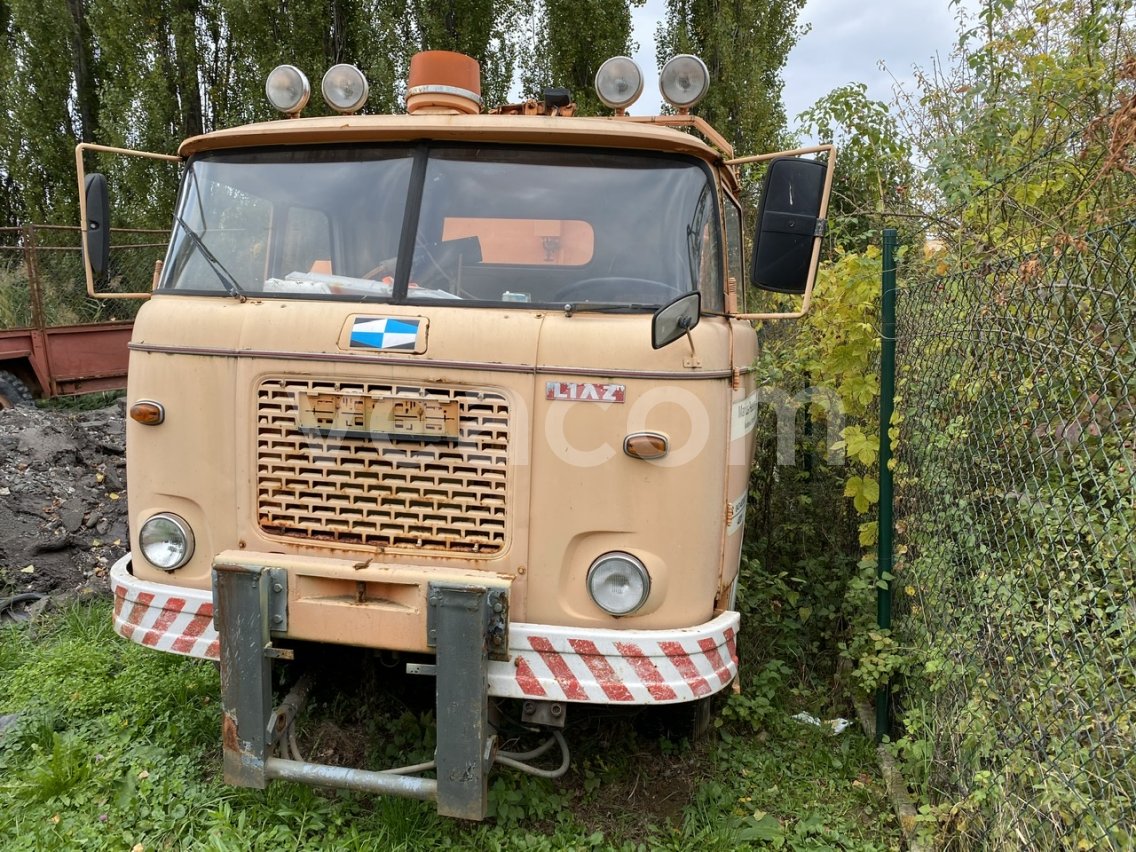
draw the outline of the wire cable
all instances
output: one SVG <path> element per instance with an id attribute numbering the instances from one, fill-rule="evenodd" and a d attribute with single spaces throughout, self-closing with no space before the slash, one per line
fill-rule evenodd
<path id="1" fill-rule="evenodd" d="M 536 748 L 527 752 L 513 752 L 505 750 L 501 750 L 497 752 L 499 757 L 503 757 L 517 761 L 525 761 L 537 758 L 548 752 L 556 742 L 555 737 L 550 736 L 546 741 Z"/>
<path id="2" fill-rule="evenodd" d="M 514 759 L 498 754 L 495 761 L 502 765 L 510 767 L 534 776 L 543 778 L 554 779 L 561 777 L 567 772 L 570 761 L 568 746 L 562 734 L 554 729 L 551 742 L 556 741 L 560 746 L 562 757 L 561 765 L 555 769 L 542 769 Z"/>

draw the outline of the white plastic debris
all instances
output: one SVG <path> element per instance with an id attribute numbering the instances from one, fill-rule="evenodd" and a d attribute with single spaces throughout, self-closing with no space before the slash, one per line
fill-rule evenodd
<path id="1" fill-rule="evenodd" d="M 853 724 L 850 720 L 840 717 L 823 721 L 810 714 L 802 712 L 791 717 L 795 720 L 818 727 L 828 726 L 834 734 L 841 734 Z"/>

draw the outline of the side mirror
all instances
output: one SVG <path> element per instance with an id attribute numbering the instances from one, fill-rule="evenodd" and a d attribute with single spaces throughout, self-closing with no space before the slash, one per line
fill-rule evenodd
<path id="1" fill-rule="evenodd" d="M 825 163 L 796 157 L 781 157 L 772 161 L 766 173 L 762 189 L 752 253 L 751 281 L 753 285 L 765 290 L 799 295 L 805 292 L 810 275 L 814 244 L 823 234 L 824 222 L 819 218 L 822 207 L 827 167 Z"/>
<path id="2" fill-rule="evenodd" d="M 657 350 L 680 338 L 697 325 L 700 319 L 701 293 L 694 291 L 680 296 L 655 312 L 652 319 L 652 347 Z"/>
<path id="3" fill-rule="evenodd" d="M 91 269 L 97 276 L 106 270 L 110 249 L 110 208 L 106 180 L 103 174 L 93 173 L 85 177 L 86 221 L 84 225 L 86 232 L 86 246 Z"/>

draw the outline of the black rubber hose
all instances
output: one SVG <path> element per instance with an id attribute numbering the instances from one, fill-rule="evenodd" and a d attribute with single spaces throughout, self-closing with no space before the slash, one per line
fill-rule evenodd
<path id="1" fill-rule="evenodd" d="M 0 615 L 19 604 L 36 602 L 48 596 L 43 593 L 28 592 L 19 594 L 6 598 L 0 599 Z"/>

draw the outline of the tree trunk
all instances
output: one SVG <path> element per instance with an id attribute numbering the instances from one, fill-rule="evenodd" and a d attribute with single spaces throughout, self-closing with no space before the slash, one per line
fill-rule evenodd
<path id="1" fill-rule="evenodd" d="M 82 141 L 87 142 L 95 141 L 98 129 L 99 101 L 94 56 L 90 29 L 86 14 L 85 0 L 66 0 L 73 21 L 72 36 L 72 57 L 76 96 L 76 103 L 79 121 L 79 134 Z"/>
<path id="2" fill-rule="evenodd" d="M 172 10 L 171 30 L 174 58 L 174 77 L 180 111 L 182 135 L 188 137 L 202 134 L 204 129 L 202 100 L 198 75 L 199 55 L 197 40 L 197 21 L 199 9 L 199 0 L 175 0 Z"/>

